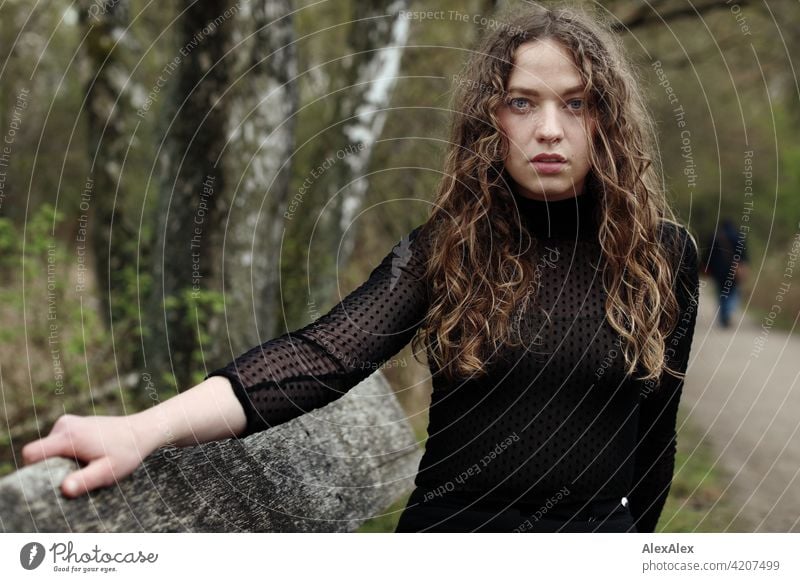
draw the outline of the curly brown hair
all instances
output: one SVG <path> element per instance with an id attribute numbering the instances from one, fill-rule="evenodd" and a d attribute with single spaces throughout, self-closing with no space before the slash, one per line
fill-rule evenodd
<path id="1" fill-rule="evenodd" d="M 424 342 L 436 368 L 451 380 L 486 375 L 493 356 L 505 344 L 512 344 L 515 308 L 529 296 L 534 268 L 530 260 L 521 260 L 522 253 L 537 246 L 534 238 L 527 236 L 508 185 L 511 181 L 503 165 L 510 145 L 501 130 L 496 111 L 503 105 L 507 81 L 513 69 L 515 51 L 524 43 L 552 38 L 568 50 L 585 83 L 588 113 L 594 121 L 587 186 L 598 193 L 598 236 L 606 262 L 602 280 L 607 292 L 606 318 L 619 334 L 628 374 L 640 369 L 642 381 L 656 379 L 665 371 L 683 377 L 666 364 L 666 339 L 678 323 L 679 307 L 672 284 L 676 275 L 675 250 L 666 245 L 660 231 L 666 222 L 680 227 L 662 189 L 662 173 L 656 154 L 655 128 L 630 62 L 626 59 L 621 40 L 612 33 L 609 24 L 599 15 L 566 4 L 558 7 L 528 6 L 510 9 L 501 20 L 514 26 L 491 28 L 466 64 L 454 94 L 450 144 L 441 181 L 424 231 L 431 240 L 426 275 L 431 283 L 432 303 L 413 346 L 418 353 Z"/>

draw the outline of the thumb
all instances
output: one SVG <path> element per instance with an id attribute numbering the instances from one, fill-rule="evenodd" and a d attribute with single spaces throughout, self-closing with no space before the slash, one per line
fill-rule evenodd
<path id="1" fill-rule="evenodd" d="M 103 457 L 94 460 L 82 469 L 69 474 L 63 481 L 61 485 L 62 492 L 68 497 L 77 497 L 97 488 L 112 485 L 115 481 L 110 461 L 108 457 Z"/>

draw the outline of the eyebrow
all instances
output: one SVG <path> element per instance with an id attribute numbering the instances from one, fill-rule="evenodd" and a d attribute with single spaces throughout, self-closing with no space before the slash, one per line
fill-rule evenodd
<path id="1" fill-rule="evenodd" d="M 535 96 L 539 96 L 539 92 L 534 89 L 522 87 L 511 87 L 508 89 L 508 93 L 516 92 Z M 568 95 L 578 93 L 582 93 L 585 89 L 585 85 L 576 85 L 565 90 L 561 95 Z"/>

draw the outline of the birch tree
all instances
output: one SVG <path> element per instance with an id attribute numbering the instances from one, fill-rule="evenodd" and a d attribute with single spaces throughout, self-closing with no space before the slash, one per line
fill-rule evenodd
<path id="1" fill-rule="evenodd" d="M 372 0 L 352 3 L 352 14 L 347 40 L 347 55 L 334 66 L 334 77 L 341 80 L 347 89 L 333 93 L 327 98 L 336 100 L 334 107 L 335 113 L 317 160 L 336 160 L 318 182 L 326 195 L 318 229 L 315 235 L 328 252 L 338 253 L 338 264 L 347 264 L 352 252 L 352 237 L 347 237 L 340 248 L 339 244 L 361 206 L 368 187 L 367 173 L 374 145 L 381 134 L 397 79 L 409 31 L 409 19 L 401 15 L 408 7 L 407 0 Z M 315 296 L 323 303 L 331 303 L 339 300 L 335 274 L 324 269 L 314 281 Z"/>
<path id="2" fill-rule="evenodd" d="M 223 260 L 225 308 L 223 325 L 215 325 L 229 341 L 217 342 L 210 353 L 215 357 L 224 357 L 224 352 L 238 354 L 279 333 L 280 312 L 279 295 L 280 250 L 295 140 L 296 112 L 298 103 L 297 62 L 292 4 L 289 0 L 262 0 L 243 5 L 234 34 L 237 77 L 232 79 L 230 117 L 228 125 L 228 141 L 225 151 L 225 166 L 230 177 L 231 205 L 224 227 Z"/>

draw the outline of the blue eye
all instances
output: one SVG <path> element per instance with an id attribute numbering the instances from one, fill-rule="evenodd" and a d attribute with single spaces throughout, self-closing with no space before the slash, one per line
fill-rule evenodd
<path id="1" fill-rule="evenodd" d="M 519 97 L 514 97 L 507 100 L 507 103 L 512 109 L 519 110 L 517 111 L 526 109 L 529 102 L 527 99 Z M 524 104 L 518 106 L 519 101 Z"/>
<path id="2" fill-rule="evenodd" d="M 568 104 L 572 104 L 577 103 L 579 107 L 572 107 L 573 110 L 578 110 L 583 108 L 583 99 L 573 99 L 568 102 Z"/>

